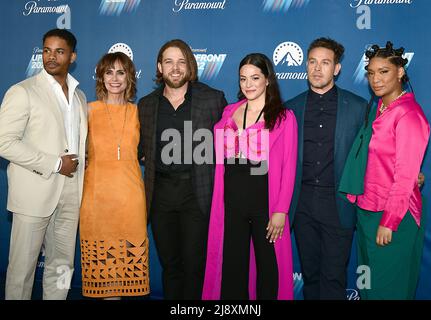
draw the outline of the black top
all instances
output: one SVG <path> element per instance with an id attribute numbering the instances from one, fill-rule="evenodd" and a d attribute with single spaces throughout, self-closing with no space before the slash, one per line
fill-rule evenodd
<path id="1" fill-rule="evenodd" d="M 319 94 L 309 90 L 304 118 L 304 134 L 303 157 L 303 175 L 302 180 L 303 184 L 326 187 L 335 187 L 334 176 L 334 150 L 337 104 L 337 90 L 335 86 L 324 94 Z"/>
<path id="2" fill-rule="evenodd" d="M 186 151 L 190 158 L 192 154 L 192 144 L 191 107 L 191 83 L 189 83 L 184 102 L 175 110 L 169 100 L 162 94 L 160 96 L 157 121 L 156 138 L 156 172 L 170 173 L 189 172 L 192 168 L 192 160 L 185 161 L 184 155 Z M 169 141 L 162 141 L 162 133 L 167 129 L 172 129 L 167 135 Z M 164 154 L 163 157 L 168 159 L 162 160 L 162 149 Z M 188 124 L 184 121 L 190 121 Z"/>

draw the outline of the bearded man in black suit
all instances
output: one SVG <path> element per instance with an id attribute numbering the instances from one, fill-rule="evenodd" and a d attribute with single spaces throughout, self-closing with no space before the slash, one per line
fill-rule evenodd
<path id="1" fill-rule="evenodd" d="M 213 150 L 205 149 L 208 154 L 201 155 L 206 161 L 197 163 L 193 157 L 195 148 L 201 141 L 194 141 L 196 131 L 202 129 L 212 131 L 214 124 L 218 122 L 227 103 L 223 93 L 197 81 L 197 63 L 189 46 L 183 40 L 175 39 L 164 44 L 159 51 L 157 62 L 156 82 L 159 86 L 156 90 L 141 99 L 138 104 L 141 129 L 139 156 L 143 160 L 145 168 L 144 176 L 148 210 L 155 243 L 162 267 L 163 288 L 165 299 L 201 299 L 206 256 L 206 246 L 214 176 L 214 167 Z"/>

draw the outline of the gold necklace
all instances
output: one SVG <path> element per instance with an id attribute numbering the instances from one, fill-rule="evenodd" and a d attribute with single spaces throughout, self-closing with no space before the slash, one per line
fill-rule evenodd
<path id="1" fill-rule="evenodd" d="M 379 109 L 381 115 L 394 101 L 396 101 L 397 100 L 406 93 L 406 91 L 402 91 L 396 98 L 387 105 L 384 105 L 383 100 L 382 103 Z"/>
<path id="2" fill-rule="evenodd" d="M 127 114 L 127 105 L 126 103 L 125 108 L 123 124 L 120 137 L 118 138 L 117 149 L 117 160 L 120 160 L 121 156 L 121 143 L 124 132 Z M 114 134 L 114 136 L 118 137 L 117 136 L 113 123 L 110 111 L 108 105 L 104 102 L 109 119 L 112 130 Z"/>

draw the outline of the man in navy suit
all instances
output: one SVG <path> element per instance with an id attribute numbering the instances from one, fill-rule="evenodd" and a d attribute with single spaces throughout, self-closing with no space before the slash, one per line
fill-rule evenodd
<path id="1" fill-rule="evenodd" d="M 355 208 L 337 195 L 337 190 L 346 159 L 354 139 L 365 118 L 367 102 L 362 98 L 335 85 L 335 79 L 341 69 L 340 59 L 344 52 L 344 47 L 332 39 L 320 38 L 313 41 L 308 48 L 307 71 L 310 89 L 285 103 L 286 107 L 292 109 L 296 115 L 298 126 L 298 149 L 297 172 L 294 193 L 289 212 L 295 235 L 304 281 L 304 299 L 346 299 L 347 268 L 356 221 Z"/>

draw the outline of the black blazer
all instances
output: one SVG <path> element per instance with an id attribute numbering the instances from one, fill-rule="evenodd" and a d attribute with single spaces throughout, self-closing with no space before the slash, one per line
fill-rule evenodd
<path id="1" fill-rule="evenodd" d="M 335 186 L 337 192 L 345 162 L 354 140 L 365 118 L 367 101 L 361 97 L 349 91 L 337 87 L 337 92 L 338 98 L 334 153 L 334 162 Z M 304 116 L 308 93 L 308 91 L 306 91 L 284 103 L 284 106 L 294 111 L 298 125 L 298 149 L 297 166 L 294 192 L 289 211 L 289 217 L 291 226 L 293 225 L 295 212 L 297 207 L 302 181 L 303 157 L 303 140 Z M 354 206 L 350 204 L 339 196 L 336 191 L 336 204 L 341 225 L 346 228 L 354 228 L 356 224 L 356 214 Z"/>
<path id="2" fill-rule="evenodd" d="M 163 86 L 162 86 L 138 101 L 138 108 L 140 124 L 140 141 L 138 149 L 138 155 L 139 159 L 145 157 L 143 163 L 145 168 L 144 175 L 148 216 L 151 212 L 151 205 L 153 194 L 155 177 L 156 145 L 156 130 L 158 109 L 160 97 L 163 93 Z M 227 103 L 223 92 L 212 88 L 200 82 L 191 83 L 191 114 L 193 134 L 199 129 L 204 128 L 213 131 L 213 126 L 218 122 Z M 192 181 L 193 187 L 197 201 L 202 213 L 209 216 L 211 205 L 213 187 L 214 171 L 214 165 L 215 159 L 212 164 L 204 164 L 198 165 L 193 162 L 192 169 Z M 201 142 L 199 141 L 193 141 L 193 148 Z"/>

